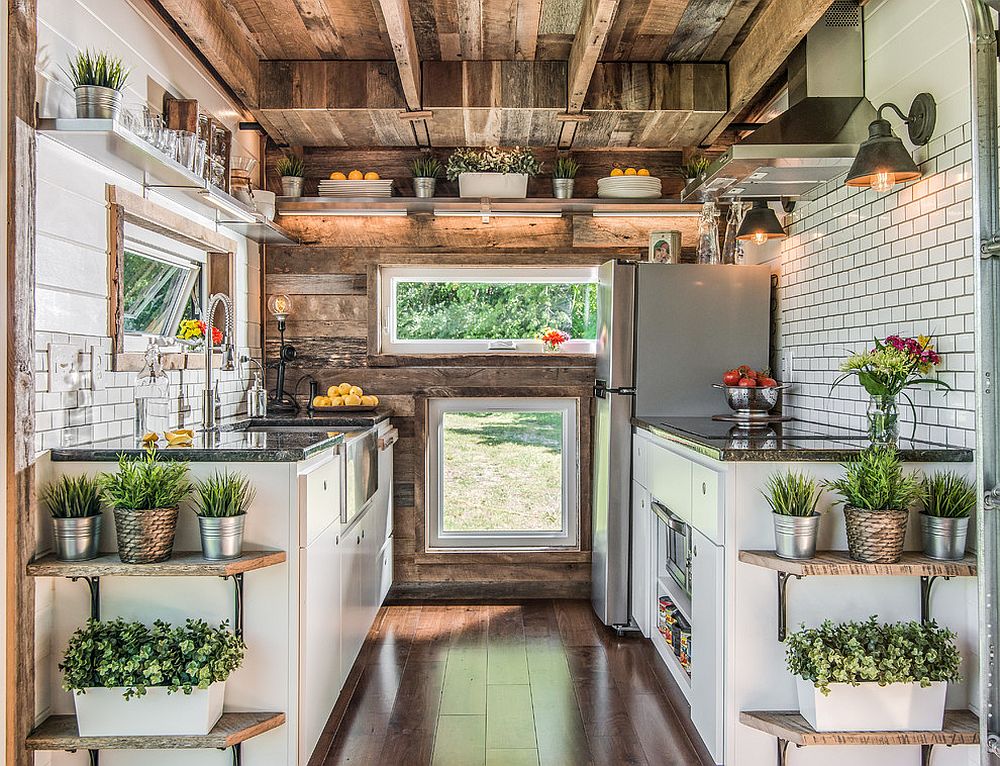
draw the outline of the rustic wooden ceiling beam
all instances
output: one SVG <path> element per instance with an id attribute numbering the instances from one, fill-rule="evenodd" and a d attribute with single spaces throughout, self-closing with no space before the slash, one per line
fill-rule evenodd
<path id="1" fill-rule="evenodd" d="M 823 16 L 834 0 L 774 0 L 760 14 L 752 29 L 729 62 L 729 110 L 700 142 L 706 146 L 714 143 L 722 133 L 750 104 L 809 31 Z"/>
<path id="2" fill-rule="evenodd" d="M 398 70 L 407 108 L 414 111 L 421 110 L 421 67 L 408 0 L 378 0 L 383 16 Z"/>
<path id="3" fill-rule="evenodd" d="M 606 45 L 608 36 L 621 0 L 586 0 L 570 53 L 568 64 L 568 99 L 566 113 L 581 113 L 592 76 Z M 566 121 L 561 123 L 558 145 L 563 149 L 571 146 L 578 123 Z"/>

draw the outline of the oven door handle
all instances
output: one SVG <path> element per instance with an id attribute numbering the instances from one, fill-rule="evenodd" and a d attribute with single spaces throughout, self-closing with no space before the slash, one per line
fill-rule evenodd
<path id="1" fill-rule="evenodd" d="M 399 432 L 397 428 L 392 428 L 383 436 L 378 439 L 378 447 L 379 451 L 383 451 L 397 442 L 399 438 Z"/>
<path id="2" fill-rule="evenodd" d="M 661 521 L 674 531 L 682 534 L 687 532 L 688 525 L 679 517 L 668 509 L 665 505 L 656 500 L 651 500 L 651 507 L 654 512 Z"/>

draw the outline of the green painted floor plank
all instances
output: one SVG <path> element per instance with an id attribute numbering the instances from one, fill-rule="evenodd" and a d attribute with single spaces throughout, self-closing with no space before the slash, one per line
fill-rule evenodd
<path id="1" fill-rule="evenodd" d="M 441 715 L 438 720 L 433 756 L 432 766 L 485 766 L 486 758 L 485 740 L 486 736 L 486 717 L 482 715 Z"/>
<path id="2" fill-rule="evenodd" d="M 488 683 L 492 685 L 500 684 L 515 685 L 525 685 L 529 683 L 528 669 L 525 646 L 523 642 L 490 642 L 488 650 Z"/>
<path id="3" fill-rule="evenodd" d="M 531 647 L 526 650 L 526 656 L 530 680 L 532 688 L 550 686 L 571 687 L 573 682 L 563 648 L 545 647 Z"/>
<path id="4" fill-rule="evenodd" d="M 440 715 L 486 715 L 487 651 L 484 647 L 454 647 L 449 650 L 446 667 L 440 711 Z"/>
<path id="5" fill-rule="evenodd" d="M 536 743 L 531 696 L 531 691 L 528 685 L 489 685 L 487 689 L 486 739 L 488 748 L 497 749 L 536 749 Z"/>
<path id="6" fill-rule="evenodd" d="M 538 755 L 537 750 L 527 749 L 488 749 L 486 756 L 486 766 L 538 766 Z"/>

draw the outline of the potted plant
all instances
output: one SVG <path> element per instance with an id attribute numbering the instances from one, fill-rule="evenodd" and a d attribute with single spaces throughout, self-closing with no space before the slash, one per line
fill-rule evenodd
<path id="1" fill-rule="evenodd" d="M 883 341 L 876 338 L 872 350 L 852 355 L 839 367 L 843 373 L 834 383 L 831 390 L 850 376 L 855 375 L 870 397 L 867 413 L 869 437 L 873 444 L 895 444 L 898 437 L 898 424 L 897 397 L 902 396 L 909 402 L 914 418 L 914 436 L 916 428 L 916 408 L 904 390 L 922 384 L 934 385 L 940 390 L 950 390 L 950 386 L 936 377 L 927 377 L 933 368 L 941 363 L 941 358 L 936 352 L 929 336 L 910 338 L 893 335 Z"/>
<path id="2" fill-rule="evenodd" d="M 431 198 L 435 195 L 436 181 L 441 173 L 442 165 L 437 158 L 430 156 L 424 156 L 413 160 L 410 167 L 413 175 L 415 196 L 419 198 Z"/>
<path id="3" fill-rule="evenodd" d="M 789 470 L 769 477 L 763 494 L 772 511 L 776 548 L 776 553 L 779 557 L 789 559 L 812 559 L 815 555 L 818 526 L 820 515 L 816 510 L 820 494 L 818 483 L 812 477 Z"/>
<path id="4" fill-rule="evenodd" d="M 706 173 L 711 163 L 710 159 L 704 155 L 700 154 L 694 154 L 676 170 L 676 175 L 684 179 L 686 185 L 690 184 L 702 178 Z"/>
<path id="5" fill-rule="evenodd" d="M 210 732 L 221 716 L 226 682 L 230 674 L 242 664 L 245 650 L 244 642 L 229 630 L 225 622 L 215 629 L 202 620 L 187 620 L 184 627 L 174 627 L 160 620 L 149 626 L 119 618 L 108 622 L 91 620 L 71 636 L 59 667 L 64 674 L 62 688 L 73 693 L 80 736 L 173 735 L 204 735 Z"/>
<path id="6" fill-rule="evenodd" d="M 864 450 L 853 460 L 843 465 L 846 475 L 836 480 L 828 482 L 827 486 L 843 497 L 848 545 L 851 558 L 868 563 L 896 563 L 901 556 L 910 506 L 923 495 L 923 485 L 918 475 L 904 473 L 895 446 L 871 446 Z"/>
<path id="7" fill-rule="evenodd" d="M 572 198 L 575 177 L 579 170 L 579 163 L 569 157 L 560 157 L 556 160 L 553 172 L 553 194 L 556 199 L 567 199 Z"/>
<path id="8" fill-rule="evenodd" d="M 955 634 L 933 623 L 909 622 L 881 624 L 873 617 L 864 622 L 824 623 L 818 628 L 800 630 L 787 638 L 786 662 L 790 672 L 796 676 L 800 713 L 816 731 L 937 731 L 942 729 L 947 683 L 959 681 L 960 654 L 954 642 Z"/>
<path id="9" fill-rule="evenodd" d="M 931 558 L 942 560 L 960 560 L 965 556 L 968 522 L 977 504 L 976 486 L 971 481 L 953 472 L 947 471 L 937 473 L 926 479 L 924 485 L 924 509 L 921 515 L 924 554 Z"/>
<path id="10" fill-rule="evenodd" d="M 195 511 L 198 517 L 203 557 L 213 560 L 237 558 L 242 554 L 242 545 L 247 511 L 256 493 L 245 476 L 226 473 L 212 476 L 196 484 Z"/>
<path id="11" fill-rule="evenodd" d="M 159 461 L 155 449 L 149 449 L 144 457 L 130 458 L 124 454 L 119 457 L 117 473 L 101 476 L 103 499 L 114 511 L 118 551 L 122 562 L 134 564 L 156 563 L 170 558 L 173 546 L 179 505 L 191 492 L 191 484 L 188 479 L 188 463 L 178 461 Z"/>
<path id="12" fill-rule="evenodd" d="M 129 73 L 120 58 L 112 56 L 104 52 L 94 53 L 86 50 L 69 59 L 69 69 L 68 74 L 75 93 L 77 118 L 86 119 L 117 119 L 121 111 L 122 95 Z"/>
<path id="13" fill-rule="evenodd" d="M 99 480 L 84 475 L 77 477 L 64 476 L 46 487 L 42 495 L 42 500 L 51 515 L 56 559 L 63 561 L 85 561 L 98 557 L 102 519 Z"/>
<path id="14" fill-rule="evenodd" d="M 281 178 L 282 196 L 291 197 L 302 197 L 304 178 L 304 164 L 301 158 L 295 155 L 285 155 L 276 162 L 276 169 Z"/>
<path id="15" fill-rule="evenodd" d="M 529 149 L 520 147 L 506 148 L 488 147 L 483 149 L 463 148 L 457 149 L 448 159 L 446 171 L 449 180 L 459 179 L 460 197 L 522 199 L 527 196 L 527 182 L 529 176 L 538 175 L 542 166 Z"/>

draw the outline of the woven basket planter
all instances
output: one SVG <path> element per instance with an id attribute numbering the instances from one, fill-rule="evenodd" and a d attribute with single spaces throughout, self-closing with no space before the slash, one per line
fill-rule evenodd
<path id="1" fill-rule="evenodd" d="M 174 542 L 178 513 L 177 508 L 142 510 L 114 509 L 118 551 L 121 561 L 125 563 L 137 564 L 156 563 L 170 558 Z"/>
<path id="2" fill-rule="evenodd" d="M 872 510 L 862 509 L 851 506 L 845 506 L 846 527 L 849 551 L 852 559 L 867 563 L 897 563 L 901 558 L 909 512 L 908 510 Z"/>

